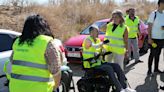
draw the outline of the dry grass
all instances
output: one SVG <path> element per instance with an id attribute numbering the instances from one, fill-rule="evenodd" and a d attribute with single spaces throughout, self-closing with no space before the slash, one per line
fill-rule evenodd
<path id="1" fill-rule="evenodd" d="M 116 9 L 120 9 L 124 11 L 128 8 L 133 6 L 134 7 L 137 9 L 137 15 L 140 16 L 141 19 L 146 20 L 150 12 L 155 9 L 156 5 L 154 3 L 146 2 L 139 2 L 136 4 L 135 5 L 131 4 L 126 4 L 119 6 L 111 2 L 110 3 L 102 4 L 101 3 L 89 4 L 85 2 L 77 3 L 79 2 L 75 3 L 63 3 L 59 6 L 55 6 L 51 5 L 47 6 L 32 5 L 27 7 L 25 7 L 21 10 L 24 10 L 20 12 L 19 8 L 15 9 L 14 9 L 11 7 L 1 6 L 0 9 L 0 28 L 16 30 L 17 31 L 21 31 L 22 29 L 23 23 L 25 19 L 29 14 L 34 13 L 38 13 L 44 16 L 48 21 L 55 36 L 56 37 L 62 39 L 63 41 L 67 39 L 71 36 L 77 35 L 81 30 L 91 23 L 99 19 L 108 18 L 110 17 L 113 10 Z"/>

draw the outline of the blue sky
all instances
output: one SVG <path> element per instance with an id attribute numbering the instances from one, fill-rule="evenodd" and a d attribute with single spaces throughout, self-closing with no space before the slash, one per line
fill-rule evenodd
<path id="1" fill-rule="evenodd" d="M 36 2 L 42 4 L 48 3 L 48 0 L 30 0 L 28 1 Z M 112 0 L 118 3 L 120 3 L 124 1 L 125 0 Z M 0 4 L 3 4 L 1 3 L 7 0 L 0 0 Z M 146 0 L 149 1 L 159 1 L 157 0 Z M 104 1 L 106 0 L 101 0 Z"/>

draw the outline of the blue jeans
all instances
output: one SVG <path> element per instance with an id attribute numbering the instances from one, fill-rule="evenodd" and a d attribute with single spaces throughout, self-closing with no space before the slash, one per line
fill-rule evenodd
<path id="1" fill-rule="evenodd" d="M 139 60 L 139 51 L 138 42 L 138 38 L 137 37 L 134 39 L 130 39 L 129 37 L 128 42 L 128 48 L 129 54 L 128 52 L 129 58 L 130 60 L 131 58 L 131 51 L 134 51 L 133 52 L 133 56 L 135 60 L 135 61 Z M 131 49 L 132 47 L 132 50 Z"/>
<path id="2" fill-rule="evenodd" d="M 104 63 L 100 66 L 96 67 L 95 68 L 101 71 L 104 71 L 106 74 L 107 72 L 107 74 L 115 86 L 117 91 L 119 92 L 121 89 L 125 89 L 127 87 L 125 74 L 124 73 L 119 65 L 115 63 L 111 63 L 107 62 L 109 63 Z M 117 78 L 116 76 L 117 74 Z"/>

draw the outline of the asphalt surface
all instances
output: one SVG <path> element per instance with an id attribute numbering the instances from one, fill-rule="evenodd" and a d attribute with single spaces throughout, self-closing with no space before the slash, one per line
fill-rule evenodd
<path id="1" fill-rule="evenodd" d="M 129 64 L 127 65 L 125 69 L 125 73 L 131 88 L 138 90 L 136 91 L 139 92 L 164 92 L 164 91 L 163 91 L 158 88 L 162 85 L 164 85 L 164 73 L 162 74 L 158 74 L 154 73 L 153 75 L 149 76 L 147 76 L 147 70 L 148 64 L 147 66 L 148 60 L 149 50 L 148 53 L 146 53 L 141 56 L 140 55 L 140 60 L 145 61 L 142 63 L 135 63 L 134 60 L 131 60 Z M 77 82 L 81 77 L 82 75 L 83 77 L 84 72 L 81 68 L 81 65 L 75 64 L 71 64 L 69 65 L 73 71 L 74 76 L 73 76 L 75 87 Z M 163 71 L 164 69 L 164 51 L 163 49 L 160 57 L 159 65 L 159 69 Z M 5 78 L 1 79 L 0 80 L 0 92 L 8 92 L 8 91 L 7 87 L 3 87 L 2 89 L 2 84 L 1 82 L 6 80 L 5 79 Z M 77 87 L 74 88 L 76 88 L 75 91 L 78 92 Z M 70 92 L 73 92 L 73 90 L 70 90 Z"/>
<path id="2" fill-rule="evenodd" d="M 143 54 L 140 56 L 140 60 L 145 61 L 142 63 L 135 63 L 134 60 L 131 60 L 129 64 L 127 65 L 125 69 L 125 73 L 131 88 L 138 90 L 136 91 L 139 92 L 164 92 L 164 91 L 163 91 L 158 88 L 162 85 L 164 85 L 164 73 L 162 74 L 158 74 L 154 73 L 153 75 L 149 76 L 147 76 L 148 65 L 148 61 L 149 51 L 147 53 Z M 74 81 L 76 85 L 77 82 L 83 74 L 84 73 L 80 67 L 82 66 L 75 64 L 71 64 L 71 67 L 74 73 Z M 159 69 L 163 71 L 164 71 L 164 48 L 161 53 L 159 64 Z M 76 92 L 78 92 L 77 90 L 76 88 Z M 154 68 L 154 63 L 153 66 Z M 74 91 L 69 91 L 72 92 Z"/>

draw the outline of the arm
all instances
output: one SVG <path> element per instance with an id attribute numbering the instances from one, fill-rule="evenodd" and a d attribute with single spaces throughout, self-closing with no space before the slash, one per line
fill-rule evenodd
<path id="1" fill-rule="evenodd" d="M 87 38 L 84 42 L 85 45 L 83 46 L 87 49 L 88 49 L 92 46 L 92 42 L 88 39 Z"/>
<path id="2" fill-rule="evenodd" d="M 138 36 L 142 35 L 141 34 L 140 26 L 141 22 L 141 20 L 139 20 L 138 29 Z"/>
<path id="3" fill-rule="evenodd" d="M 137 36 L 140 40 L 142 36 L 141 31 L 140 25 L 142 25 L 142 21 L 139 19 L 138 27 Z"/>
<path id="4" fill-rule="evenodd" d="M 124 34 L 124 41 L 126 50 L 128 50 L 128 31 L 126 27 Z"/>
<path id="5" fill-rule="evenodd" d="M 151 44 L 153 43 L 152 38 L 152 33 L 151 35 L 152 31 L 151 33 L 152 29 L 152 25 L 154 25 L 152 23 L 148 23 L 148 43 Z"/>
<path id="6" fill-rule="evenodd" d="M 61 77 L 61 73 L 60 69 L 61 63 L 61 56 L 60 58 L 61 54 L 60 56 L 61 53 L 60 53 L 58 48 L 55 46 L 54 45 L 52 42 L 50 42 L 47 47 L 45 55 L 45 58 L 47 62 L 49 71 L 51 72 L 49 73 L 52 73 L 54 77 L 55 83 L 55 88 L 54 86 L 55 89 L 59 86 Z"/>
<path id="7" fill-rule="evenodd" d="M 154 18 L 155 14 L 153 13 L 152 12 L 149 16 L 148 21 L 148 43 L 151 44 L 153 43 L 152 38 L 152 25 L 153 27 Z"/>
<path id="8" fill-rule="evenodd" d="M 96 44 L 92 43 L 89 39 L 86 39 L 85 42 L 85 46 L 83 46 L 87 49 L 89 49 L 91 46 L 97 48 L 97 47 L 102 48 L 103 42 L 99 41 L 101 42 Z M 104 43 L 105 45 L 106 40 Z"/>
<path id="9" fill-rule="evenodd" d="M 129 57 L 128 56 L 128 29 L 126 27 L 124 34 L 124 41 L 126 50 L 125 54 L 125 58 Z"/>

